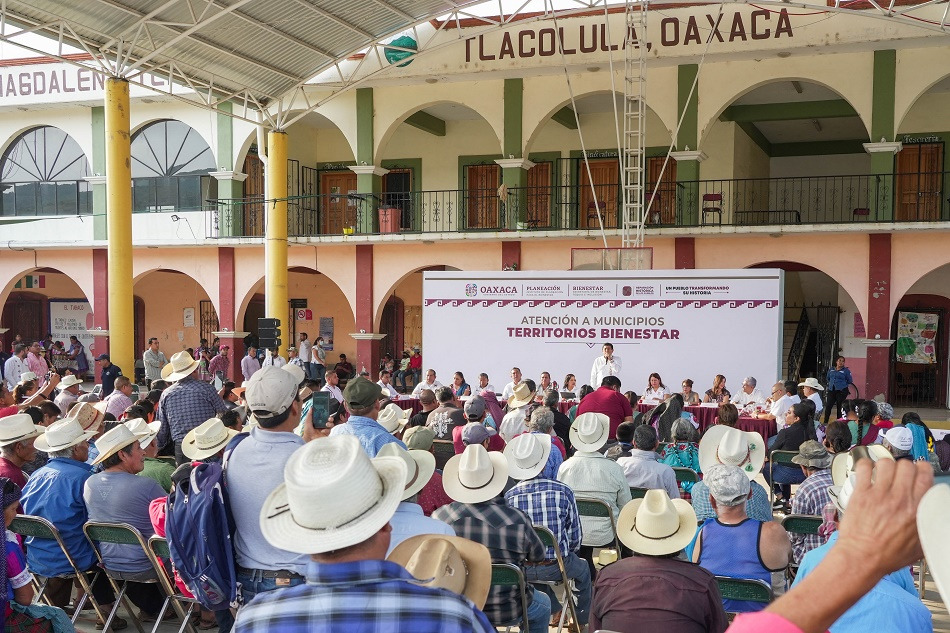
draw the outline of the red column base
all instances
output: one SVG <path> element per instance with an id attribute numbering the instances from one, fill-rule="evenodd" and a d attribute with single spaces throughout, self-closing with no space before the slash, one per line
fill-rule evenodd
<path id="1" fill-rule="evenodd" d="M 890 347 L 868 347 L 867 354 L 866 383 L 863 398 L 872 399 L 883 394 L 885 401 L 889 402 L 889 370 Z"/>
<path id="2" fill-rule="evenodd" d="M 358 374 L 364 367 L 369 373 L 370 379 L 375 383 L 377 379 L 378 369 L 381 357 L 379 340 L 357 340 L 357 357 L 354 363 L 354 369 Z"/>

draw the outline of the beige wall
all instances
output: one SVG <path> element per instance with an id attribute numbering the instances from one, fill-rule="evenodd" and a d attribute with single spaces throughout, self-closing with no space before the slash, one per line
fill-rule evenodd
<path id="1" fill-rule="evenodd" d="M 197 348 L 200 337 L 199 301 L 211 299 L 197 281 L 185 274 L 165 271 L 155 271 L 145 275 L 133 285 L 133 294 L 143 300 L 145 308 L 144 334 L 146 339 L 154 336 L 158 338 L 167 357 L 176 352 L 189 347 Z M 184 308 L 195 308 L 195 321 L 193 327 L 184 327 L 183 312 Z"/>
<path id="2" fill-rule="evenodd" d="M 947 116 L 950 111 L 950 92 L 930 92 L 923 95 L 913 103 L 906 115 L 899 125 L 897 130 L 898 134 L 911 133 L 915 134 L 947 131 L 950 127 L 950 121 Z"/>

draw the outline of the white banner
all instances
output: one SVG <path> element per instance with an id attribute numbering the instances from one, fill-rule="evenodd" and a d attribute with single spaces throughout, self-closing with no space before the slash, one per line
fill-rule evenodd
<path id="1" fill-rule="evenodd" d="M 741 270 L 450 272 L 425 272 L 423 286 L 423 369 L 434 368 L 441 383 L 449 384 L 455 371 L 462 371 L 470 384 L 476 384 L 479 372 L 486 372 L 499 392 L 510 379 L 510 369 L 517 365 L 526 377 L 537 381 L 544 370 L 560 385 L 568 372 L 576 375 L 578 386 L 589 383 L 594 360 L 602 354 L 602 344 L 610 342 L 623 364 L 619 375 L 624 389 L 643 394 L 650 373 L 658 371 L 668 389 L 679 392 L 682 379 L 691 378 L 700 395 L 712 386 L 714 375 L 723 373 L 732 392 L 739 390 L 743 377 L 754 376 L 763 392 L 782 375 L 783 270 L 745 269 Z"/>
<path id="2" fill-rule="evenodd" d="M 69 337 L 75 335 L 84 347 L 90 370 L 94 368 L 94 357 L 90 348 L 94 341 L 94 337 L 86 331 L 93 328 L 93 314 L 91 306 L 87 301 L 77 301 L 50 299 L 48 303 L 50 330 L 54 341 L 63 341 L 67 350 L 69 349 Z"/>

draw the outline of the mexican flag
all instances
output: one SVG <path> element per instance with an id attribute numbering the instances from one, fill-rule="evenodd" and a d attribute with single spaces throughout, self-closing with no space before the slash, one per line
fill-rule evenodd
<path id="1" fill-rule="evenodd" d="M 15 284 L 15 289 L 45 288 L 45 275 L 29 275 L 26 276 Z"/>

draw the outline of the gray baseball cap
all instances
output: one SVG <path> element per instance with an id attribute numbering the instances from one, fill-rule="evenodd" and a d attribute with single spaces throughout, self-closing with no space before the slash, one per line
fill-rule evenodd
<path id="1" fill-rule="evenodd" d="M 719 505 L 732 507 L 744 502 L 748 497 L 751 487 L 751 482 L 742 470 L 736 466 L 724 464 L 717 464 L 709 469 L 704 475 L 703 481 L 707 486 L 711 495 Z"/>

